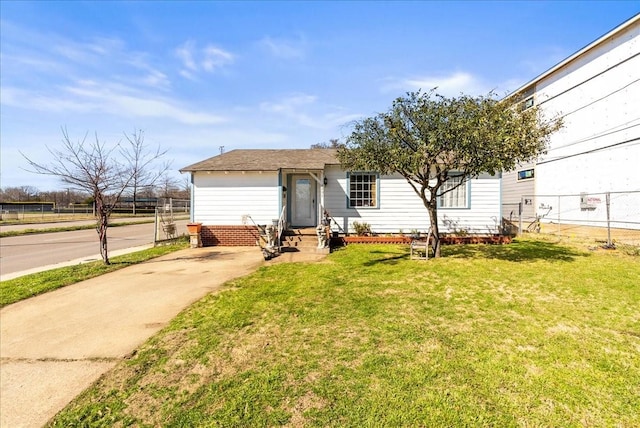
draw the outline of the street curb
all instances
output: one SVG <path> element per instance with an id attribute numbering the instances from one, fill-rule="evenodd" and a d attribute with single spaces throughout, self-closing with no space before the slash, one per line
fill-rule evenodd
<path id="1" fill-rule="evenodd" d="M 14 279 L 23 276 L 63 267 L 71 266 L 102 260 L 101 254 L 95 255 L 58 263 L 17 272 L 13 272 L 0 276 L 0 281 L 4 281 Z M 113 257 L 153 248 L 153 244 L 146 244 L 146 245 L 117 250 L 109 252 L 109 257 Z"/>

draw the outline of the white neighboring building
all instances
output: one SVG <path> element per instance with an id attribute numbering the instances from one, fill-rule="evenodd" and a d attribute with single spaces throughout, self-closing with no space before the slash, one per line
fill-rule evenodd
<path id="1" fill-rule="evenodd" d="M 518 89 L 514 94 L 523 94 L 522 108 L 538 105 L 546 117 L 560 116 L 564 117 L 564 128 L 552 136 L 548 152 L 535 163 L 521 166 L 516 170 L 503 174 L 502 197 L 504 219 L 517 214 L 518 202 L 523 202 L 523 218 L 528 222 L 536 215 L 547 214 L 543 222 L 596 226 L 606 226 L 606 192 L 610 192 L 611 208 L 611 227 L 640 230 L 640 13 Z"/>

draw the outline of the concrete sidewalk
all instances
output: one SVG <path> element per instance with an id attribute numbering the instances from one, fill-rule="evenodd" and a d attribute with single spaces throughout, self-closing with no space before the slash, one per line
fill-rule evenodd
<path id="1" fill-rule="evenodd" d="M 219 290 L 222 284 L 228 280 L 248 274 L 264 263 L 261 252 L 255 247 L 208 247 L 180 251 L 7 306 L 0 311 L 0 427 L 41 427 L 77 395 L 163 327 L 183 309 L 207 294 Z"/>
<path id="2" fill-rule="evenodd" d="M 31 269 L 0 275 L 0 281 L 5 281 L 32 274 L 60 268 L 98 261 L 102 260 L 102 256 L 99 254 L 96 254 L 58 263 L 43 266 L 39 266 Z M 153 243 L 145 245 L 117 250 L 108 251 L 110 260 L 114 257 L 148 249 L 153 247 Z"/>

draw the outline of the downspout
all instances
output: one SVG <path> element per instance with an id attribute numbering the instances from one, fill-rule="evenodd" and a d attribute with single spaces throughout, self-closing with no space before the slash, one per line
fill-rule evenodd
<path id="1" fill-rule="evenodd" d="M 320 176 L 320 199 L 321 203 L 319 204 L 318 213 L 318 224 L 322 224 L 324 218 L 325 204 L 325 189 L 324 180 L 325 182 L 324 170 L 322 170 Z"/>
<path id="2" fill-rule="evenodd" d="M 191 189 L 190 196 L 191 200 L 190 215 L 190 222 L 193 223 L 195 222 L 195 184 L 194 186 L 195 178 L 195 172 L 190 172 L 191 178 Z"/>
<path id="3" fill-rule="evenodd" d="M 283 191 L 282 173 L 282 169 L 278 169 L 278 209 L 277 216 L 279 217 L 281 214 L 284 205 L 283 204 L 283 195 L 284 189 Z"/>

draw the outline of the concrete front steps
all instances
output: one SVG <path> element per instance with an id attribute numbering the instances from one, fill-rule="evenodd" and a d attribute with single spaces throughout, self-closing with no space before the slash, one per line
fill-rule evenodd
<path id="1" fill-rule="evenodd" d="M 318 248 L 318 241 L 315 228 L 290 228 L 283 233 L 282 240 L 282 252 L 300 252 L 321 254 L 322 253 L 328 254 L 330 251 L 330 247 L 322 248 Z"/>

